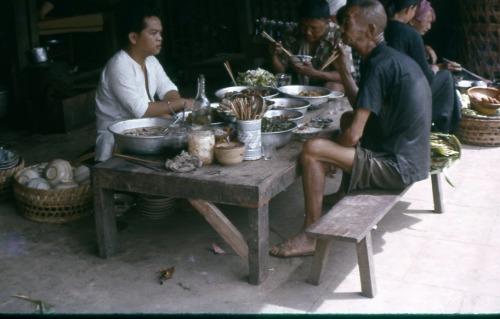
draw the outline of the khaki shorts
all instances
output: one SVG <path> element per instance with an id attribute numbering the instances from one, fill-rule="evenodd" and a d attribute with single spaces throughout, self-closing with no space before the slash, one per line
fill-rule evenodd
<path id="1" fill-rule="evenodd" d="M 342 185 L 347 193 L 357 190 L 370 189 L 396 190 L 403 189 L 406 187 L 397 168 L 397 163 L 393 158 L 386 154 L 373 152 L 358 146 L 356 150 L 353 166 L 351 174 L 343 173 Z"/>

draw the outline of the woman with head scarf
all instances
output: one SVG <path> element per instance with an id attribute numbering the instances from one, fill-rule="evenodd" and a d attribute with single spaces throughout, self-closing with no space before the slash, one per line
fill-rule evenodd
<path id="1" fill-rule="evenodd" d="M 274 71 L 278 73 L 293 72 L 300 84 L 325 86 L 333 90 L 343 90 L 339 73 L 334 68 L 331 64 L 322 71 L 321 68 L 335 50 L 340 38 L 339 26 L 330 22 L 330 9 L 328 3 L 324 0 L 303 0 L 299 6 L 298 11 L 300 19 L 299 24 L 299 28 L 291 34 L 285 35 L 283 46 L 280 42 L 271 46 L 272 63 Z M 312 57 L 312 61 L 301 61 L 295 57 L 291 58 L 284 54 L 283 47 L 296 55 L 307 55 Z"/>
<path id="2" fill-rule="evenodd" d="M 424 73 L 432 89 L 433 105 L 432 113 L 433 131 L 437 131 L 445 133 L 453 132 L 457 128 L 460 117 L 460 105 L 455 93 L 454 81 L 451 73 L 447 70 L 440 70 L 434 69 L 427 62 L 424 43 L 420 34 L 408 24 L 415 17 L 420 0 L 391 0 L 386 7 L 387 12 L 390 19 L 385 30 L 384 35 L 388 45 L 406 54 L 415 60 Z"/>
<path id="3" fill-rule="evenodd" d="M 416 11 L 414 18 L 409 21 L 409 25 L 413 27 L 421 36 L 425 35 L 431 28 L 433 23 L 436 19 L 435 12 L 431 5 L 431 3 L 426 0 L 422 0 L 419 5 Z M 461 66 L 455 62 L 437 63 L 437 56 L 434 50 L 429 45 L 425 45 L 426 56 L 429 63 L 433 71 L 436 72 L 443 69 L 447 69 L 451 71 L 461 71 Z"/>

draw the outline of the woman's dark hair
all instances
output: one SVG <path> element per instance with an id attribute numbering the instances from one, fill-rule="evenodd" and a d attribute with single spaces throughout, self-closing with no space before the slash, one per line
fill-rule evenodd
<path id="1" fill-rule="evenodd" d="M 303 0 L 298 7 L 298 15 L 300 19 L 325 19 L 330 18 L 330 11 L 329 6 L 326 0 Z"/>
<path id="2" fill-rule="evenodd" d="M 397 13 L 403 10 L 412 6 L 416 6 L 419 4 L 420 0 L 391 0 L 387 2 L 386 10 L 389 17 L 392 17 Z"/>
<path id="3" fill-rule="evenodd" d="M 159 10 L 153 5 L 152 1 L 144 0 L 127 0 L 119 2 L 117 12 L 118 28 L 120 45 L 124 48 L 129 45 L 129 40 L 128 35 L 133 32 L 140 33 L 146 27 L 145 20 L 148 17 L 160 17 Z"/>

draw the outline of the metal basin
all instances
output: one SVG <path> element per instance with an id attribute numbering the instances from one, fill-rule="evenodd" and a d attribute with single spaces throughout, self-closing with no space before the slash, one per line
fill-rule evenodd
<path id="1" fill-rule="evenodd" d="M 233 87 L 228 87 L 220 89 L 219 90 L 215 92 L 215 96 L 221 100 L 224 99 L 226 94 L 232 92 L 240 92 L 247 89 L 261 91 L 265 90 L 270 92 L 268 94 L 263 96 L 263 98 L 267 99 L 271 98 L 276 97 L 279 93 L 277 89 L 272 87 L 260 87 L 240 86 L 231 86 Z"/>
<path id="2" fill-rule="evenodd" d="M 160 126 L 166 128 L 174 122 L 174 119 L 156 118 L 143 118 L 141 119 L 135 119 L 120 121 L 109 126 L 108 129 L 114 135 L 115 141 L 119 151 L 124 152 L 128 152 L 136 154 L 146 154 L 144 155 L 160 154 L 166 152 L 187 147 L 187 129 L 178 127 L 170 129 L 166 135 L 162 136 L 133 136 L 121 134 L 126 130 L 144 127 Z"/>
<path id="3" fill-rule="evenodd" d="M 307 110 L 311 104 L 307 101 L 301 99 L 289 98 L 272 98 L 267 101 L 274 102 L 274 104 L 272 104 L 272 109 L 277 110 L 291 110 L 298 111 L 305 115 L 307 111 Z"/>
<path id="4" fill-rule="evenodd" d="M 331 94 L 331 92 L 328 88 L 316 86 L 296 85 L 290 85 L 284 86 L 278 88 L 279 92 L 287 96 L 298 99 L 304 100 L 310 103 L 311 105 L 316 106 L 327 102 Z M 298 94 L 305 92 L 316 92 L 320 95 L 316 96 L 302 96 Z"/>
<path id="5" fill-rule="evenodd" d="M 297 124 L 293 122 L 293 126 L 289 129 L 284 131 L 276 132 L 262 132 L 261 135 L 261 139 L 262 145 L 273 145 L 277 148 L 279 148 L 285 145 L 290 142 L 293 136 L 293 130 L 297 128 Z"/>
<path id="6" fill-rule="evenodd" d="M 283 116 L 287 118 L 289 120 L 297 124 L 301 124 L 304 119 L 304 115 L 302 112 L 295 110 L 268 110 L 264 115 L 264 117 L 270 118 L 274 117 Z"/>

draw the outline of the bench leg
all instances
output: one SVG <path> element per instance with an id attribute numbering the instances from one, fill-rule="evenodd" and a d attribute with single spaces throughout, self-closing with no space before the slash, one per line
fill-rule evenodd
<path id="1" fill-rule="evenodd" d="M 441 173 L 437 173 L 439 174 L 431 174 L 432 190 L 433 194 L 434 210 L 435 213 L 444 213 L 443 192 L 442 188 Z"/>
<path id="2" fill-rule="evenodd" d="M 373 261 L 372 256 L 372 243 L 371 234 L 369 231 L 365 238 L 356 244 L 357 252 L 358 264 L 360 275 L 362 291 L 362 296 L 373 298 L 376 294 L 376 285 L 374 269 Z"/>
<path id="3" fill-rule="evenodd" d="M 315 253 L 313 259 L 312 267 L 307 282 L 314 285 L 319 285 L 323 271 L 325 265 L 327 261 L 330 249 L 331 241 L 330 239 L 317 239 Z"/>

